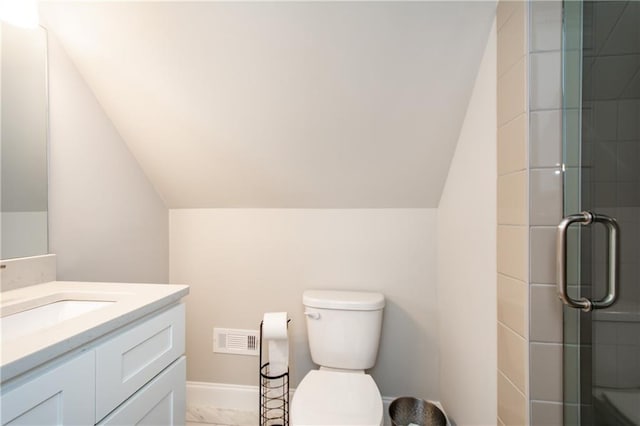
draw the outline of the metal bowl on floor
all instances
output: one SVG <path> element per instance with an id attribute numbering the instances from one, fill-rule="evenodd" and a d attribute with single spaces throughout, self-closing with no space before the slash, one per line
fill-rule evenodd
<path id="1" fill-rule="evenodd" d="M 404 426 L 412 424 L 422 426 L 447 426 L 447 421 L 446 416 L 439 407 L 432 403 L 424 400 L 412 397 L 401 397 L 393 400 L 389 407 L 389 415 L 393 426 Z"/>

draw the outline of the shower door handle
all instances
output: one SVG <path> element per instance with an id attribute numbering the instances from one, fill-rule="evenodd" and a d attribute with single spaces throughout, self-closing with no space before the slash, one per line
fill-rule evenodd
<path id="1" fill-rule="evenodd" d="M 559 224 L 557 230 L 556 244 L 557 252 L 557 281 L 559 298 L 568 306 L 588 312 L 594 309 L 601 309 L 606 308 L 612 305 L 616 302 L 618 295 L 618 263 L 619 241 L 619 227 L 615 219 L 602 214 L 597 214 L 590 212 L 583 212 L 581 213 L 567 216 Z M 569 296 L 567 290 L 567 231 L 570 225 L 574 223 L 578 223 L 583 226 L 590 225 L 595 222 L 603 223 L 607 229 L 607 293 L 605 297 L 597 301 L 593 301 L 583 297 L 579 299 L 574 299 Z"/>

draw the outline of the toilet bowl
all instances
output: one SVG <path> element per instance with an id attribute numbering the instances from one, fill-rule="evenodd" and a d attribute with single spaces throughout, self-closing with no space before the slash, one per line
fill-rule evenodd
<path id="1" fill-rule="evenodd" d="M 305 376 L 296 389 L 291 403 L 290 422 L 293 426 L 322 425 L 340 425 L 379 426 L 383 424 L 383 407 L 381 394 L 373 378 L 364 372 L 375 364 L 379 342 L 384 304 L 384 297 L 381 293 L 309 290 L 303 296 L 311 356 L 314 362 L 320 366 L 320 370 L 312 370 Z"/>
<path id="2" fill-rule="evenodd" d="M 305 377 L 296 389 L 291 410 L 291 424 L 295 426 L 326 425 L 338 425 L 381 426 L 383 421 L 383 405 L 380 393 L 372 377 L 367 374 L 359 373 L 312 370 Z"/>

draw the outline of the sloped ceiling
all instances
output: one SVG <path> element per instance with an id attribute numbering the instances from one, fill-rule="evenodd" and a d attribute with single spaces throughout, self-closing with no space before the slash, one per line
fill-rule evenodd
<path id="1" fill-rule="evenodd" d="M 244 207 L 354 208 L 399 207 L 437 207 L 495 9 L 494 2 L 53 2 L 40 5 L 44 24 L 58 38 L 169 208 Z"/>

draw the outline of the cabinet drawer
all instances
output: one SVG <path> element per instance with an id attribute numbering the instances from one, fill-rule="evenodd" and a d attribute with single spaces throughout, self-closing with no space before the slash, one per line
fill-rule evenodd
<path id="1" fill-rule="evenodd" d="M 85 426 L 93 423 L 94 415 L 94 393 L 95 387 L 94 378 L 95 358 L 92 350 L 49 370 L 33 379 L 3 394 L 0 399 L 1 424 L 22 425 L 70 425 Z"/>
<path id="2" fill-rule="evenodd" d="M 166 367 L 183 354 L 185 350 L 185 305 L 180 304 L 149 319 L 137 326 L 116 336 L 112 339 L 97 347 L 96 352 L 96 422 L 103 418 L 121 403 L 152 379 Z"/>
<path id="3" fill-rule="evenodd" d="M 174 426 L 184 425 L 185 420 L 186 374 L 186 362 L 183 356 L 141 389 L 102 421 L 98 426 L 119 426 L 124 425 L 155 426 L 159 425 Z"/>

